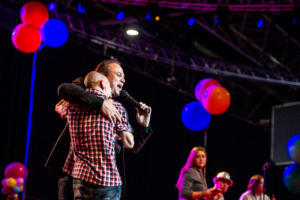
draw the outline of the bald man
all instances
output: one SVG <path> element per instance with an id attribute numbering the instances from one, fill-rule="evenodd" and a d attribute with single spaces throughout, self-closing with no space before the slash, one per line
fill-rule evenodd
<path id="1" fill-rule="evenodd" d="M 71 138 L 70 149 L 67 159 L 64 166 L 63 171 L 73 178 L 73 191 L 74 199 L 101 199 L 106 198 L 114 200 L 120 199 L 122 188 L 122 182 L 115 160 L 115 136 L 119 135 L 122 139 L 126 148 L 132 148 L 134 144 L 131 132 L 133 131 L 128 121 L 125 109 L 120 103 L 112 101 L 121 116 L 121 122 L 112 122 L 99 111 L 96 110 L 92 111 L 77 104 L 64 103 L 61 116 L 67 119 L 69 126 L 69 130 Z M 87 88 L 86 91 L 103 99 L 110 99 L 112 91 L 109 82 L 105 76 L 97 72 L 93 71 L 85 76 L 84 83 Z"/>

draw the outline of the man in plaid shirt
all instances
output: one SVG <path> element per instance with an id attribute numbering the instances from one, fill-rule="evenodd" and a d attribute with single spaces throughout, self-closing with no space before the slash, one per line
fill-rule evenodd
<path id="1" fill-rule="evenodd" d="M 59 136 L 45 164 L 45 167 L 50 170 L 59 174 L 58 187 L 58 199 L 62 200 L 73 199 L 72 177 L 63 172 L 61 172 L 68 154 L 70 142 L 70 137 L 68 123 L 67 124 Z M 112 103 L 112 99 L 106 99 L 104 100 L 88 92 L 78 85 L 78 81 L 75 81 L 76 84 L 64 83 L 58 87 L 58 93 L 59 97 L 75 104 L 79 104 L 91 110 L 100 110 L 113 122 L 120 121 L 121 119 L 120 115 Z M 144 103 L 140 102 L 140 107 L 145 110 L 149 110 L 151 112 L 146 113 L 136 109 L 136 121 L 137 123 L 134 128 L 134 145 L 130 152 L 134 153 L 138 153 L 153 133 L 150 123 L 152 108 Z M 100 61 L 95 70 L 106 76 L 109 81 L 112 91 L 112 97 L 119 97 L 122 89 L 125 83 L 125 75 L 120 63 L 117 60 L 111 59 Z M 125 192 L 126 184 L 124 162 L 124 150 L 122 153 L 118 153 L 117 158 L 117 165 L 122 178 L 122 194 L 121 199 L 125 199 Z"/>
<path id="2" fill-rule="evenodd" d="M 132 148 L 134 144 L 133 137 L 131 133 L 133 130 L 128 122 L 124 107 L 119 103 L 114 101 L 113 103 L 120 114 L 122 121 L 115 123 L 113 123 L 102 115 L 100 111 L 93 111 L 75 104 L 64 103 L 61 116 L 68 119 L 69 126 L 69 130 L 71 138 L 71 144 L 70 149 L 63 171 L 73 177 L 73 181 L 74 199 L 104 199 L 108 198 L 114 200 L 120 199 L 122 182 L 115 161 L 115 151 L 114 147 L 116 133 L 122 138 L 125 147 Z M 97 72 L 90 72 L 85 79 L 85 83 L 88 88 L 87 91 L 101 98 L 106 99 L 111 98 L 111 89 L 107 78 L 103 75 Z"/>

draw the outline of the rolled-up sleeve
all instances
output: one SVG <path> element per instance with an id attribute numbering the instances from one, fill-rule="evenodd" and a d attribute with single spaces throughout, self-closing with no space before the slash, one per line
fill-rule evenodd
<path id="1" fill-rule="evenodd" d="M 118 134 L 124 131 L 132 133 L 133 131 L 133 130 L 128 120 L 127 114 L 124 107 L 119 103 L 116 103 L 114 104 L 121 116 L 121 122 L 117 122 L 116 125 L 116 130 L 117 134 Z"/>

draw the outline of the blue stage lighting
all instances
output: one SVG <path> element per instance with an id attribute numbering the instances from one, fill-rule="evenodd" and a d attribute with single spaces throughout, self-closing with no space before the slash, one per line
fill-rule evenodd
<path id="1" fill-rule="evenodd" d="M 262 27 L 264 23 L 263 19 L 260 19 L 257 24 L 257 28 L 261 28 Z"/>
<path id="2" fill-rule="evenodd" d="M 117 15 L 117 20 L 121 21 L 122 20 L 124 19 L 125 15 L 126 14 L 122 11 L 120 11 Z"/>
<path id="3" fill-rule="evenodd" d="M 219 22 L 219 18 L 217 16 L 215 19 L 215 23 L 218 24 Z"/>
<path id="4" fill-rule="evenodd" d="M 193 26 L 195 22 L 195 18 L 193 17 L 191 17 L 188 22 L 189 27 L 190 26 Z"/>
<path id="5" fill-rule="evenodd" d="M 49 12 L 50 11 L 54 11 L 56 8 L 56 4 L 53 2 L 51 2 L 48 7 Z"/>
<path id="6" fill-rule="evenodd" d="M 85 11 L 86 11 L 84 6 L 82 6 L 81 2 L 78 2 L 78 6 L 77 9 L 78 13 L 85 13 Z"/>
<path id="7" fill-rule="evenodd" d="M 297 20 L 295 16 L 294 16 L 292 20 L 292 22 L 293 24 L 297 24 Z"/>
<path id="8" fill-rule="evenodd" d="M 150 11 L 148 11 L 145 16 L 146 21 L 147 20 L 151 20 L 151 16 Z"/>

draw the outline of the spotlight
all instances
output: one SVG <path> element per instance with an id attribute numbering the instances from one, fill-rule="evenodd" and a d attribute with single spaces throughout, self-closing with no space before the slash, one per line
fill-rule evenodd
<path id="1" fill-rule="evenodd" d="M 126 30 L 126 34 L 130 36 L 135 36 L 139 35 L 139 34 L 138 30 L 137 30 L 133 28 L 130 28 Z"/>
<path id="2" fill-rule="evenodd" d="M 262 27 L 264 23 L 263 19 L 260 19 L 257 24 L 257 28 L 261 28 Z"/>
<path id="3" fill-rule="evenodd" d="M 297 20 L 295 15 L 292 20 L 292 24 L 295 24 L 293 25 L 297 24 Z"/>
<path id="4" fill-rule="evenodd" d="M 150 11 L 148 11 L 145 16 L 146 21 L 147 20 L 151 20 L 151 16 Z"/>
<path id="5" fill-rule="evenodd" d="M 117 20 L 121 21 L 122 20 L 124 19 L 125 15 L 126 14 L 122 11 L 120 11 L 117 15 Z"/>
<path id="6" fill-rule="evenodd" d="M 216 24 L 219 24 L 219 17 L 217 15 L 214 21 Z"/>
<path id="7" fill-rule="evenodd" d="M 56 8 L 56 4 L 53 2 L 51 2 L 48 7 L 49 12 L 50 11 L 54 11 Z"/>
<path id="8" fill-rule="evenodd" d="M 191 17 L 188 22 L 189 27 L 190 26 L 193 26 L 195 22 L 195 18 L 193 17 Z"/>
<path id="9" fill-rule="evenodd" d="M 81 2 L 78 2 L 78 5 L 77 9 L 78 13 L 85 13 L 85 8 L 86 7 L 82 6 Z"/>

